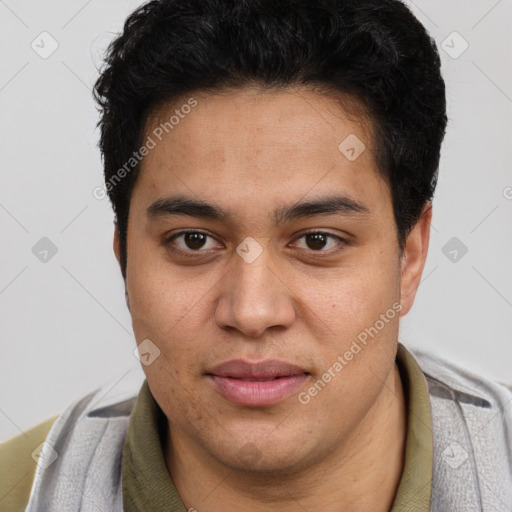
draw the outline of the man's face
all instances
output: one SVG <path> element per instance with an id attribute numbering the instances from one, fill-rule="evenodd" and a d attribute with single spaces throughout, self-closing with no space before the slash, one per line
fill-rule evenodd
<path id="1" fill-rule="evenodd" d="M 153 131 L 189 98 L 162 109 L 148 122 L 147 133 L 157 144 L 142 161 L 141 173 L 132 194 L 127 237 L 127 289 L 137 344 L 150 339 L 149 351 L 159 356 L 143 368 L 153 395 L 168 418 L 171 441 L 191 447 L 203 456 L 232 468 L 257 467 L 263 470 L 297 469 L 324 457 L 336 446 L 346 445 L 373 409 L 393 371 L 398 329 L 401 272 L 390 190 L 376 170 L 372 142 L 363 126 L 348 120 L 338 102 L 302 88 L 278 92 L 257 92 L 246 89 L 220 94 L 194 93 L 197 105 L 179 120 L 159 142 Z M 172 215 L 173 204 L 161 200 L 179 197 L 211 204 L 227 213 L 223 218 L 202 217 L 198 209 Z M 287 216 L 281 213 L 299 203 L 321 201 L 339 196 L 338 211 L 304 209 Z M 295 366 L 295 370 L 277 369 L 278 379 L 269 380 L 268 359 Z M 224 372 L 215 367 L 233 360 L 242 360 L 250 366 L 228 365 Z M 355 159 L 361 147 L 354 134 L 367 148 Z M 342 152 L 338 147 L 351 134 Z M 265 363 L 255 369 L 251 363 Z"/>

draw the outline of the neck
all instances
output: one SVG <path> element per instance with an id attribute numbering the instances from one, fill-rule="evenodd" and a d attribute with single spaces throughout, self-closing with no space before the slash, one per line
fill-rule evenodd
<path id="1" fill-rule="evenodd" d="M 377 512 L 389 512 L 401 478 L 405 453 L 406 428 L 407 424 L 405 398 L 398 370 L 395 364 L 386 380 L 378 399 L 363 420 L 341 446 L 335 447 L 330 454 L 319 462 L 295 472 L 277 475 L 245 473 L 241 474 L 216 462 L 212 464 L 185 434 L 169 429 L 165 446 L 165 456 L 168 469 L 174 484 L 187 510 L 218 512 L 233 512 L 241 510 L 289 512 L 299 510 L 321 510 L 325 512 L 360 512 L 370 510 Z"/>

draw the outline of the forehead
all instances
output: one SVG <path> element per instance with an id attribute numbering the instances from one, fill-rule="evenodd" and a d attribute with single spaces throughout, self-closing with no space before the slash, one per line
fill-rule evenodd
<path id="1" fill-rule="evenodd" d="M 215 93 L 197 92 L 160 107 L 147 120 L 144 140 L 152 139 L 154 145 L 142 162 L 139 177 L 134 191 L 143 196 L 146 204 L 167 196 L 179 194 L 209 200 L 221 198 L 226 207 L 232 210 L 252 204 L 254 209 L 284 202 L 285 197 L 293 202 L 308 195 L 325 195 L 337 192 L 362 203 L 389 202 L 388 187 L 377 171 L 374 156 L 374 147 L 370 124 L 367 119 L 343 108 L 343 101 L 302 88 L 284 90 L 227 90 Z"/>

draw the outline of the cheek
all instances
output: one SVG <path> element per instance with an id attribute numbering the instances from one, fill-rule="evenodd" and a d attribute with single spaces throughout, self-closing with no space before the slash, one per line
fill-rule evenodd
<path id="1" fill-rule="evenodd" d="M 191 280 L 186 272 L 177 272 L 170 262 L 166 260 L 160 248 L 151 247 L 148 242 L 145 247 L 142 243 L 137 247 L 133 247 L 133 251 L 129 253 L 126 284 L 130 300 L 130 308 L 136 339 L 153 336 L 165 340 L 170 333 L 190 321 L 190 317 L 201 303 L 200 299 L 209 289 L 208 283 L 203 280 Z"/>
<path id="2" fill-rule="evenodd" d="M 376 321 L 381 313 L 385 313 L 399 298 L 399 275 L 398 270 L 394 269 L 392 262 L 381 261 L 371 265 L 362 265 L 352 268 L 342 269 L 325 282 L 316 282 L 315 292 L 309 294 L 308 302 L 321 313 L 321 318 L 333 326 L 333 330 L 352 331 L 358 328 L 366 327 Z"/>
<path id="3" fill-rule="evenodd" d="M 344 410 L 331 412 L 342 423 L 348 420 L 344 416 L 348 414 L 350 418 L 362 416 L 382 389 L 383 382 L 393 365 L 396 342 L 398 338 L 399 312 L 398 271 L 392 271 L 391 263 L 388 271 L 382 271 L 387 267 L 382 266 L 379 271 L 368 269 L 364 273 L 350 272 L 335 285 L 325 288 L 325 293 L 309 297 L 316 314 L 329 325 L 329 336 L 318 339 L 318 348 L 322 353 L 324 378 L 329 381 L 328 388 L 315 403 L 319 413 L 324 408 L 329 408 L 338 398 L 343 395 Z"/>
<path id="4" fill-rule="evenodd" d="M 160 280 L 153 282 L 147 279 L 136 283 L 130 290 L 131 312 L 133 329 L 138 343 L 147 338 L 151 339 L 165 355 L 172 353 L 177 357 L 185 358 L 194 351 L 200 341 L 199 336 L 206 320 L 207 311 L 205 311 L 206 301 L 201 301 L 196 290 L 178 291 L 174 292 Z"/>
<path id="5" fill-rule="evenodd" d="M 176 289 L 158 273 L 148 272 L 149 264 L 144 272 L 133 272 L 127 285 L 130 296 L 133 331 L 138 344 L 146 340 L 150 340 L 150 348 L 159 355 L 149 365 L 141 364 L 154 396 L 165 412 L 174 414 L 174 408 L 187 408 L 185 416 L 193 421 L 200 419 L 201 411 L 194 404 L 198 401 L 195 395 L 195 381 L 200 371 L 198 364 L 201 355 L 198 323 L 201 312 L 201 302 L 195 299 L 197 291 L 190 287 Z"/>
<path id="6" fill-rule="evenodd" d="M 318 347 L 321 351 L 325 366 L 322 370 L 327 371 L 337 360 L 344 369 L 336 373 L 331 390 L 336 395 L 342 393 L 347 401 L 355 406 L 360 397 L 360 389 L 373 389 L 375 394 L 379 386 L 379 376 L 384 376 L 394 358 L 393 353 L 398 336 L 399 312 L 398 271 L 385 271 L 384 264 L 378 271 L 365 267 L 364 271 L 351 271 L 337 281 L 324 288 L 325 293 L 310 297 L 310 302 L 316 314 L 312 318 L 319 317 L 323 322 L 315 320 L 318 325 L 324 323 L 328 325 L 328 335 L 318 340 Z M 342 361 L 338 361 L 338 356 L 342 356 Z M 333 395 L 326 393 L 325 398 Z M 352 383 L 348 390 L 347 383 Z"/>

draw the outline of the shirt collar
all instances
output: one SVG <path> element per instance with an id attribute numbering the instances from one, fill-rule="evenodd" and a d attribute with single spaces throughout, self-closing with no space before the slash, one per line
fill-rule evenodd
<path id="1" fill-rule="evenodd" d="M 403 386 L 407 409 L 407 434 L 404 467 L 391 512 L 405 512 L 411 510 L 418 512 L 430 512 L 432 480 L 433 456 L 433 440 L 430 401 L 427 382 L 421 369 L 412 354 L 399 342 L 396 360 Z"/>

